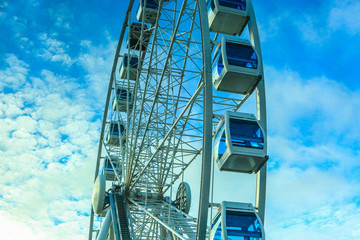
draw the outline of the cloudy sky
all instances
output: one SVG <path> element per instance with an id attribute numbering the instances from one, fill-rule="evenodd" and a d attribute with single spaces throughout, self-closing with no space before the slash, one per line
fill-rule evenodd
<path id="1" fill-rule="evenodd" d="M 117 41 L 128 1 L 94 0 L 90 1 L 48 0 L 0 0 L 0 124 L 0 231 L 3 239 L 86 239 L 88 230 L 90 202 L 98 138 L 108 82 Z M 265 69 L 268 113 L 269 165 L 266 218 L 266 239 L 275 240 L 300 239 L 360 239 L 360 111 L 360 84 L 358 80 L 360 57 L 360 2 L 353 0 L 273 1 L 253 0 L 260 31 Z M 233 175 L 223 176 L 223 181 L 233 181 Z M 240 190 L 249 190 L 244 186 Z"/>

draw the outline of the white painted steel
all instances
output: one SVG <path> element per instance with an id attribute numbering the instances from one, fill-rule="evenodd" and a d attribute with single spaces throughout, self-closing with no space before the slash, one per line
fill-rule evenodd
<path id="1" fill-rule="evenodd" d="M 109 210 L 107 210 L 106 215 L 103 222 L 97 238 L 96 240 L 106 240 L 107 238 L 110 227 L 111 222 L 112 220 L 111 211 Z"/>
<path id="2" fill-rule="evenodd" d="M 115 156 L 112 164 L 115 169 L 115 177 L 109 191 L 121 191 L 127 198 L 127 209 L 131 235 L 131 239 L 208 239 L 208 216 L 212 153 L 212 129 L 220 121 L 213 115 L 223 115 L 225 111 L 237 110 L 256 88 L 254 85 L 242 99 L 237 95 L 227 96 L 213 91 L 211 61 L 211 53 L 213 46 L 210 40 L 210 31 L 205 0 L 181 0 L 160 1 L 157 10 L 146 9 L 144 3 L 138 8 L 132 8 L 134 1 L 130 1 L 122 28 L 111 74 L 105 108 L 103 123 L 101 131 L 96 170 L 98 176 L 100 160 L 106 157 Z M 196 219 L 170 205 L 175 199 L 174 192 L 178 183 L 187 177 L 186 172 L 188 168 L 196 159 L 202 159 L 200 200 Z M 135 16 L 140 21 L 141 31 L 136 33 L 140 38 L 139 46 L 143 46 L 145 38 L 151 36 L 146 48 L 139 47 L 129 48 L 121 52 L 122 46 L 129 45 L 129 29 Z M 264 89 L 257 87 L 259 112 L 257 117 L 266 130 Z M 116 140 L 104 138 L 111 122 L 115 122 L 124 126 L 124 134 L 119 134 Z M 128 89 L 127 98 L 133 93 L 132 102 L 109 101 L 114 99 L 118 88 Z M 138 68 L 129 68 L 130 58 L 125 64 L 123 56 L 138 56 Z M 246 14 L 250 16 L 249 29 L 257 33 L 252 20 L 252 7 L 250 4 Z M 94 214 L 92 211 L 90 218 L 89 240 L 93 240 Z M 259 55 L 257 37 L 249 39 Z M 264 181 L 259 179 L 259 195 L 262 199 Z M 258 207 L 265 203 L 261 198 Z"/>
<path id="3" fill-rule="evenodd" d="M 207 0 L 208 15 L 209 25 L 210 31 L 224 34 L 231 35 L 240 36 L 247 24 L 249 19 L 248 12 L 248 7 L 244 10 L 239 9 L 235 9 L 228 7 L 224 6 L 220 6 L 218 0 Z M 247 0 L 245 5 L 248 5 L 249 0 Z"/>
<path id="4" fill-rule="evenodd" d="M 221 71 L 220 75 L 213 74 L 213 82 L 215 87 L 218 91 L 222 91 L 234 93 L 247 94 L 251 94 L 254 89 L 257 85 L 263 74 L 262 69 L 262 62 L 258 61 L 256 69 L 233 65 L 229 64 L 228 59 L 228 54 L 226 50 L 226 43 L 234 43 L 240 45 L 252 47 L 255 52 L 256 56 L 258 56 L 257 52 L 249 41 L 244 39 L 225 36 L 223 36 L 220 44 L 215 51 L 214 56 L 216 56 L 218 52 L 221 52 L 222 59 L 224 66 L 223 70 Z"/>
<path id="5" fill-rule="evenodd" d="M 106 176 L 103 174 L 99 174 L 94 184 L 92 195 L 92 202 L 93 210 L 96 214 L 101 215 L 103 211 L 105 198 L 105 192 L 106 180 Z"/>
<path id="6" fill-rule="evenodd" d="M 214 146 L 214 151 L 213 155 L 216 162 L 220 170 L 225 171 L 248 173 L 257 173 L 260 169 L 267 161 L 267 137 L 261 125 L 253 114 L 250 114 L 238 112 L 233 112 L 227 111 L 224 115 L 223 120 L 220 121 L 215 132 L 215 136 L 218 136 L 220 130 L 223 130 L 225 134 L 226 144 L 226 150 L 223 154 L 220 159 L 216 159 L 217 154 L 216 152 L 216 146 Z M 254 148 L 243 146 L 234 146 L 231 135 L 232 131 L 230 127 L 230 120 L 241 120 L 256 124 L 260 129 L 264 140 L 263 144 L 263 148 Z"/>
<path id="7" fill-rule="evenodd" d="M 265 240 L 265 233 L 264 229 L 263 224 L 257 212 L 251 203 L 231 202 L 227 201 L 223 201 L 220 205 L 217 213 L 214 217 L 212 221 L 212 225 L 210 234 L 209 239 L 212 240 L 214 239 L 215 233 L 220 225 L 221 226 L 222 238 L 220 239 L 226 240 L 231 239 L 233 238 L 229 238 L 227 231 L 227 227 L 229 227 L 227 224 L 226 218 L 227 214 L 227 211 L 231 211 L 235 213 L 242 214 L 250 214 L 255 216 L 259 224 L 261 235 L 261 240 Z M 243 236 L 231 236 L 240 238 Z M 231 228 L 235 226 L 231 226 L 230 225 L 230 229 L 235 230 Z M 244 239 L 247 239 L 246 236 L 244 236 Z M 251 239 L 255 239 L 253 236 Z M 248 239 L 250 239 L 249 236 Z"/>

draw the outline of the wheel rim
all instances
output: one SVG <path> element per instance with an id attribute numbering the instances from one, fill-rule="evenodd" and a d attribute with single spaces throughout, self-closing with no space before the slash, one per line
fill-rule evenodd
<path id="1" fill-rule="evenodd" d="M 119 134 L 117 144 L 99 143 L 98 163 L 102 156 L 118 155 L 118 169 L 114 166 L 116 178 L 114 182 L 127 197 L 128 213 L 133 239 L 159 239 L 166 238 L 193 239 L 197 236 L 204 240 L 207 229 L 207 214 L 209 203 L 209 198 L 212 140 L 211 126 L 218 124 L 219 119 L 213 119 L 212 105 L 214 104 L 214 113 L 239 108 L 239 98 L 230 98 L 219 95 L 212 98 L 211 67 L 211 51 L 205 1 L 185 1 L 181 2 L 173 1 L 160 1 L 156 21 L 151 23 L 141 23 L 141 39 L 140 43 L 142 47 L 144 35 L 151 31 L 151 41 L 144 47 L 129 48 L 121 53 L 120 48 L 129 42 L 124 36 L 131 25 L 130 14 L 134 0 L 130 2 L 114 62 L 109 88 L 101 136 L 103 142 L 105 133 L 109 131 L 109 126 L 106 122 L 118 122 L 119 127 L 124 124 L 125 134 Z M 186 209 L 185 213 L 170 204 L 174 184 L 182 179 L 187 168 L 193 161 L 203 156 L 203 168 L 198 215 L 198 220 L 188 215 L 186 202 L 181 203 L 177 208 Z M 118 69 L 121 75 L 121 59 L 126 53 L 127 66 L 131 66 L 132 56 L 139 56 L 135 72 L 128 68 L 124 73 L 125 79 L 119 78 Z M 112 102 L 119 87 L 127 90 L 127 98 L 133 97 L 125 107 L 120 105 L 119 101 Z M 97 176 L 99 169 L 99 162 L 95 171 Z M 175 221 L 174 218 L 181 218 L 181 223 Z M 91 216 L 91 232 L 93 216 Z M 165 198 L 170 194 L 170 199 Z"/>

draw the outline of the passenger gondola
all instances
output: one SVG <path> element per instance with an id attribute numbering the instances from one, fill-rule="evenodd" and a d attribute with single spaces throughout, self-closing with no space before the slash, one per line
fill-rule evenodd
<path id="1" fill-rule="evenodd" d="M 118 158 L 115 156 L 110 156 L 110 158 L 107 156 L 106 156 L 103 163 L 103 173 L 105 174 L 106 178 L 106 180 L 111 181 L 115 180 L 116 176 L 115 171 L 116 170 L 119 175 L 121 175 L 121 172 L 122 170 L 120 166 Z M 115 170 L 114 169 L 115 166 Z"/>
<path id="2" fill-rule="evenodd" d="M 253 114 L 249 114 L 236 112 L 226 112 L 223 118 L 218 125 L 214 137 L 213 157 L 218 166 L 221 171 L 226 171 L 248 173 L 257 173 L 266 162 L 268 158 L 266 154 L 267 148 L 266 136 L 260 124 Z"/>
<path id="3" fill-rule="evenodd" d="M 262 67 L 254 47 L 247 40 L 228 37 L 223 36 L 220 44 L 215 51 L 212 65 L 213 77 L 213 83 L 217 91 L 221 91 L 244 94 L 251 93 L 261 79 L 261 71 Z"/>
<path id="4" fill-rule="evenodd" d="M 129 61 L 128 54 L 124 54 L 124 56 L 122 59 L 121 65 L 119 70 L 120 76 L 123 79 L 127 79 L 128 77 L 128 71 L 129 73 L 129 80 L 136 80 L 137 75 L 138 61 L 139 61 L 138 56 L 132 54 Z"/>
<path id="5" fill-rule="evenodd" d="M 262 222 L 254 208 L 251 203 L 241 203 L 229 202 L 223 201 L 220 206 L 219 212 L 215 216 L 212 222 L 210 233 L 210 240 L 265 240 L 265 235 L 263 226 Z"/>
<path id="6" fill-rule="evenodd" d="M 145 23 L 143 29 L 142 41 L 142 45 L 140 40 L 141 38 L 142 25 L 143 24 L 134 22 L 130 27 L 129 30 L 129 36 L 127 42 L 128 49 L 129 48 L 135 50 L 139 50 L 146 51 L 147 48 L 152 34 L 151 29 L 150 31 Z"/>
<path id="7" fill-rule="evenodd" d="M 237 36 L 241 35 L 249 20 L 247 4 L 248 0 L 208 0 L 207 4 L 208 16 L 210 31 L 229 35 L 233 35 Z"/>
<path id="8" fill-rule="evenodd" d="M 159 5 L 157 0 L 140 0 L 140 2 L 139 6 L 137 10 L 136 17 L 139 22 L 143 22 L 152 24 L 153 26 L 156 22 L 156 21 L 158 13 L 158 9 Z M 143 19 L 143 11 L 144 13 L 144 18 L 146 19 Z"/>
<path id="9" fill-rule="evenodd" d="M 115 90 L 115 95 L 114 97 L 112 106 L 114 111 L 125 112 L 127 111 L 127 104 L 129 104 L 129 109 L 130 113 L 132 111 L 133 103 L 133 96 L 132 92 L 124 88 L 117 87 Z"/>
<path id="10" fill-rule="evenodd" d="M 120 143 L 121 141 L 123 145 L 126 141 L 125 134 L 125 126 L 121 123 L 117 121 L 111 121 L 109 127 L 106 139 L 106 143 L 110 145 L 120 146 Z"/>

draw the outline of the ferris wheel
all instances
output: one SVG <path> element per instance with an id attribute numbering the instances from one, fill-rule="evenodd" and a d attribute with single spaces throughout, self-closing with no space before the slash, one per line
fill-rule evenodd
<path id="1" fill-rule="evenodd" d="M 130 0 L 126 13 L 114 59 L 106 100 L 97 157 L 90 219 L 89 240 L 122 239 L 247 239 L 265 239 L 264 227 L 267 148 L 265 90 L 261 51 L 256 20 L 251 0 L 141 0 L 137 2 Z M 215 162 L 220 171 L 242 174 L 257 174 L 255 203 L 229 202 L 225 197 L 221 203 L 211 203 L 212 182 L 211 169 Z M 241 107 L 253 93 L 256 94 L 256 114 L 241 112 Z M 188 179 L 200 181 L 199 203 L 192 203 L 191 186 Z M 198 159 L 201 163 L 201 176 L 190 176 L 186 174 L 189 168 Z M 213 218 L 209 217 L 212 208 L 219 209 Z M 190 212 L 190 206 L 198 205 L 198 210 Z"/>

